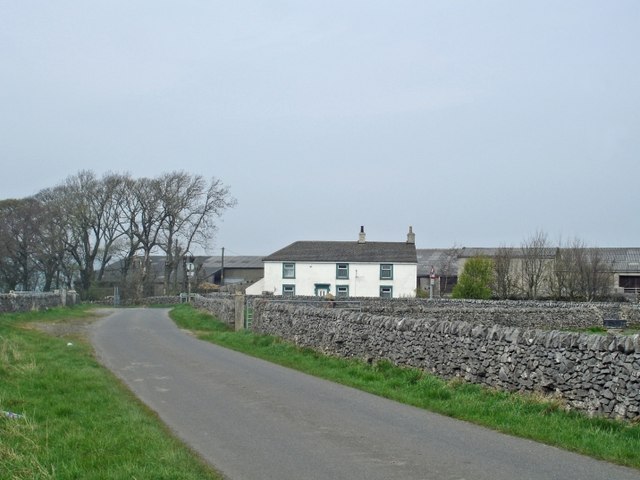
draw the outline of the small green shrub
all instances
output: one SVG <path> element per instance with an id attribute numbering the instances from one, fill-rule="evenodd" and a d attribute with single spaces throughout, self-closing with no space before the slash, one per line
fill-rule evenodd
<path id="1" fill-rule="evenodd" d="M 485 257 L 473 257 L 466 261 L 464 265 L 463 270 L 459 278 L 458 283 L 454 286 L 452 294 L 453 298 L 482 299 L 490 299 L 492 295 L 492 286 L 494 282 L 494 264 L 492 259 Z"/>

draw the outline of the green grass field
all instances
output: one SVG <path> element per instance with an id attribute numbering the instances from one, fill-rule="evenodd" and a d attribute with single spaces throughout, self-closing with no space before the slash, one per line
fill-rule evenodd
<path id="1" fill-rule="evenodd" d="M 171 434 L 158 418 L 135 398 L 113 375 L 98 364 L 89 345 L 76 328 L 47 328 L 53 335 L 41 332 L 42 327 L 77 325 L 93 315 L 87 308 L 55 309 L 41 314 L 0 315 L 0 478 L 13 480 L 34 479 L 220 479 L 215 473 Z M 635 468 L 640 468 L 640 426 L 600 418 L 590 419 L 581 414 L 566 412 L 558 401 L 494 391 L 457 381 L 447 382 L 414 369 L 397 368 L 388 362 L 369 363 L 325 356 L 308 349 L 301 349 L 272 337 L 232 331 L 210 316 L 181 304 L 170 313 L 179 326 L 192 330 L 204 340 L 382 396 L 502 431 Z M 3 412 L 14 412 L 19 418 L 11 418 Z"/>
<path id="2" fill-rule="evenodd" d="M 577 412 L 567 412 L 560 401 L 544 398 L 496 391 L 459 381 L 444 381 L 416 369 L 399 368 L 386 361 L 370 364 L 362 361 L 341 359 L 320 354 L 310 349 L 301 349 L 273 337 L 256 335 L 248 332 L 233 332 L 209 315 L 195 310 L 188 305 L 180 305 L 171 312 L 172 318 L 182 327 L 194 331 L 201 339 L 304 372 L 401 402 L 488 427 L 509 434 L 526 438 L 623 465 L 640 468 L 640 426 L 602 418 L 589 418 Z"/>
<path id="3" fill-rule="evenodd" d="M 204 462 L 175 438 L 155 415 L 145 407 L 112 375 L 95 361 L 91 347 L 73 332 L 56 337 L 33 329 L 34 321 L 52 324 L 87 318 L 92 313 L 85 308 L 70 309 L 54 309 L 47 312 L 0 316 L 0 478 L 13 480 L 54 479 L 151 479 L 220 479 Z M 19 414 L 19 418 L 10 418 L 5 412 Z"/>

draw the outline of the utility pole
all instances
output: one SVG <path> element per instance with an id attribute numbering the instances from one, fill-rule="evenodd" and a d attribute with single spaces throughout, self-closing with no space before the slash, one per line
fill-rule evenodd
<path id="1" fill-rule="evenodd" d="M 224 252 L 225 248 L 223 247 L 222 246 L 221 267 L 221 278 L 220 282 L 222 287 L 224 284 Z"/>
<path id="2" fill-rule="evenodd" d="M 430 277 L 429 298 L 433 299 L 434 292 L 434 288 L 435 280 L 436 276 L 434 266 L 432 266 L 431 269 L 430 273 Z"/>

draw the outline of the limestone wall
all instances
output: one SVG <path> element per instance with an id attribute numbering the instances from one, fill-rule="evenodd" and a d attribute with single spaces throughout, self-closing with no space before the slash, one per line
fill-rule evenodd
<path id="1" fill-rule="evenodd" d="M 626 320 L 630 323 L 640 323 L 640 307 L 636 304 L 612 303 L 572 303 L 568 302 L 456 300 L 444 299 L 439 300 L 401 299 L 390 301 L 382 299 L 361 299 L 361 310 L 367 313 L 400 317 L 425 318 L 454 321 L 464 321 L 475 324 L 514 326 L 522 328 L 561 329 L 584 328 L 603 325 L 603 320 L 615 318 Z"/>
<path id="2" fill-rule="evenodd" d="M 222 322 L 230 326 L 234 326 L 236 316 L 234 295 L 228 294 L 217 294 L 209 296 L 196 296 L 193 300 L 194 307 L 205 310 L 210 313 Z"/>
<path id="3" fill-rule="evenodd" d="M 512 391 L 537 391 L 562 397 L 571 407 L 595 414 L 632 419 L 640 414 L 640 336 L 590 335 L 532 328 L 479 323 L 475 315 L 465 312 L 452 313 L 448 308 L 433 307 L 421 317 L 412 310 L 402 314 L 396 309 L 393 316 L 339 308 L 321 308 L 259 300 L 254 303 L 253 331 L 276 335 L 300 345 L 345 357 L 356 357 L 371 360 L 387 359 L 397 364 L 420 368 L 447 379 L 459 377 L 471 382 Z M 472 321 L 454 320 L 453 316 L 462 318 L 470 314 Z M 518 311 L 508 314 L 517 325 Z M 530 318 L 538 316 L 541 312 L 534 312 Z"/>
<path id="4" fill-rule="evenodd" d="M 35 310 L 41 310 L 61 306 L 70 306 L 75 304 L 77 300 L 77 295 L 75 291 L 62 290 L 55 292 L 46 292 L 42 293 L 32 292 L 12 292 L 8 294 L 0 294 L 0 313 L 24 312 Z"/>

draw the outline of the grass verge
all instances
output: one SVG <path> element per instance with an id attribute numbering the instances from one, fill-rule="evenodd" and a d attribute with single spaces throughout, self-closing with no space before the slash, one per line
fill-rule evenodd
<path id="1" fill-rule="evenodd" d="M 179 305 L 171 311 L 171 317 L 181 327 L 191 330 L 201 339 L 272 362 L 397 401 L 491 428 L 501 432 L 541 442 L 600 459 L 640 469 L 640 426 L 603 418 L 589 418 L 579 412 L 566 412 L 561 402 L 552 399 L 497 391 L 459 381 L 445 381 L 416 369 L 397 367 L 386 361 L 370 364 L 360 360 L 342 359 L 323 355 L 310 349 L 299 348 L 271 336 L 258 335 L 247 332 L 234 332 L 208 314 L 195 310 L 189 305 Z"/>
<path id="2" fill-rule="evenodd" d="M 13 480 L 31 479 L 140 479 L 220 479 L 201 459 L 176 439 L 153 413 L 145 407 L 113 376 L 95 361 L 91 347 L 74 334 L 53 337 L 28 327 L 34 322 L 53 323 L 86 318 L 93 314 L 85 307 L 69 309 L 52 309 L 46 312 L 0 315 L 0 473 L 0 477 Z"/>

